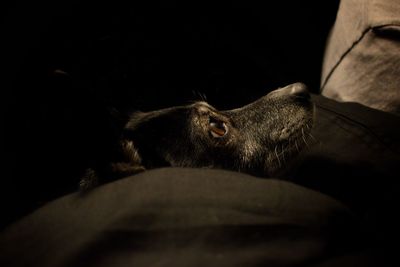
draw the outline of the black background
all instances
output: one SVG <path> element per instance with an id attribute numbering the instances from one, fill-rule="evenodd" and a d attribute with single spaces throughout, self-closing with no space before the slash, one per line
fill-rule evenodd
<path id="1" fill-rule="evenodd" d="M 1 101 L 2 110 L 1 129 L 3 166 L 1 173 L 1 207 L 4 215 L 0 225 L 4 225 L 49 200 L 77 189 L 79 177 L 85 168 L 106 159 L 118 130 L 109 110 L 115 108 L 123 113 L 135 109 L 147 110 L 188 103 L 206 96 L 209 103 L 220 109 L 234 108 L 256 99 L 273 89 L 293 82 L 302 81 L 309 85 L 312 92 L 318 93 L 323 52 L 327 36 L 335 18 L 339 1 L 232 1 L 225 3 L 218 1 L 168 1 L 121 4 L 114 1 L 102 4 L 76 3 L 72 1 L 46 4 L 15 2 L 1 7 L 1 63 L 2 68 Z"/>

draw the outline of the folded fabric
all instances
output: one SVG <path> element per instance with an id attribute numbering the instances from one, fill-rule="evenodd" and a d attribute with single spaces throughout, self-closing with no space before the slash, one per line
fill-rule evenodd
<path id="1" fill-rule="evenodd" d="M 322 94 L 336 100 L 358 102 L 373 108 L 400 114 L 400 2 L 396 0 L 341 0 L 339 9 L 335 23 L 327 43 L 323 64 L 323 68 L 321 80 L 321 88 Z"/>
<path id="2" fill-rule="evenodd" d="M 243 174 L 219 170 L 166 168 L 147 172 L 100 187 L 87 194 L 72 194 L 51 203 L 14 225 L 1 236 L 0 246 L 2 250 L 0 261 L 1 266 L 208 266 L 255 266 L 262 263 L 274 266 L 289 266 L 306 262 L 332 252 L 327 250 L 330 243 L 341 242 L 347 247 L 343 240 L 353 229 L 352 213 L 337 201 L 314 191 L 283 181 L 256 178 Z"/>

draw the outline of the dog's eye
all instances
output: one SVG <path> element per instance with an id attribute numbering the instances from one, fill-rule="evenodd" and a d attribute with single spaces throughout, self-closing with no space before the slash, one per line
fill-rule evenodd
<path id="1" fill-rule="evenodd" d="M 225 136 L 227 132 L 227 127 L 225 123 L 214 118 L 210 117 L 209 127 L 211 135 L 215 138 L 219 138 Z"/>

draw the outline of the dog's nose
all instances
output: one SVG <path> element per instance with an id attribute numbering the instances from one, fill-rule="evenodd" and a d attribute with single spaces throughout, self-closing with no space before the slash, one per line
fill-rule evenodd
<path id="1" fill-rule="evenodd" d="M 273 96 L 279 97 L 283 96 L 287 96 L 290 95 L 300 99 L 309 100 L 310 98 L 311 97 L 306 85 L 302 83 L 294 83 L 283 88 L 276 90 L 272 92 Z"/>
<path id="2" fill-rule="evenodd" d="M 296 83 L 291 86 L 290 94 L 295 96 L 303 98 L 308 99 L 310 98 L 310 94 L 308 90 L 306 85 L 302 83 Z"/>

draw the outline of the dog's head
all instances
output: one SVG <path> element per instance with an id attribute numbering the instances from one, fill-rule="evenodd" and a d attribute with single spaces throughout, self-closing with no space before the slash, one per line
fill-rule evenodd
<path id="1" fill-rule="evenodd" d="M 305 85 L 300 83 L 296 83 L 271 92 L 265 96 L 250 104 L 235 110 L 219 111 L 205 102 L 197 102 L 191 105 L 175 107 L 149 112 L 137 112 L 132 114 L 124 128 L 121 144 L 124 159 L 118 162 L 113 163 L 111 168 L 116 177 L 126 176 L 147 169 L 167 166 L 217 168 L 239 171 L 261 176 L 269 176 L 274 175 L 284 167 L 286 163 L 296 155 L 304 145 L 311 129 L 313 118 L 313 105 Z M 82 182 L 83 187 L 87 186 L 89 179 Z"/>
<path id="2" fill-rule="evenodd" d="M 302 83 L 297 83 L 274 91 L 254 102 L 241 108 L 227 111 L 219 111 L 205 102 L 199 102 L 186 106 L 175 107 L 149 112 L 137 112 L 132 114 L 124 130 L 122 144 L 127 160 L 124 164 L 114 164 L 116 171 L 137 170 L 168 166 L 220 168 L 246 172 L 257 175 L 268 176 L 275 173 L 284 166 L 285 162 L 291 158 L 301 149 L 312 126 L 313 108 L 308 91 Z"/>

